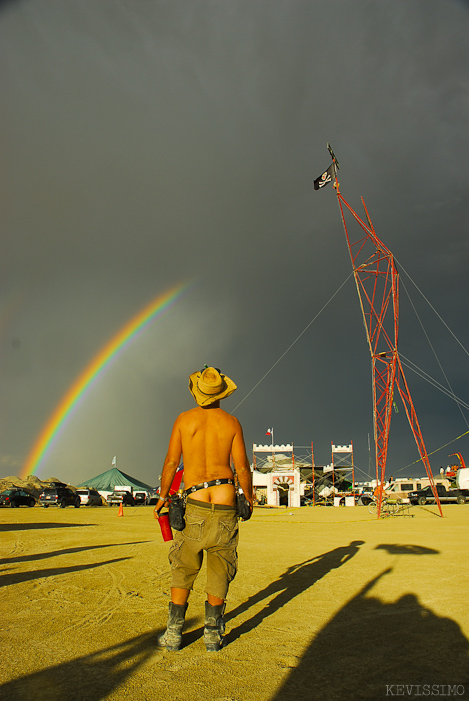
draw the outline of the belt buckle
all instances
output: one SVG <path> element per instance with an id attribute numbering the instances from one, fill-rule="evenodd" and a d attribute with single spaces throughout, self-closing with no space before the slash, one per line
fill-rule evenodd
<path id="1" fill-rule="evenodd" d="M 209 485 L 207 484 L 209 483 L 205 482 L 203 483 L 204 489 L 207 489 Z"/>

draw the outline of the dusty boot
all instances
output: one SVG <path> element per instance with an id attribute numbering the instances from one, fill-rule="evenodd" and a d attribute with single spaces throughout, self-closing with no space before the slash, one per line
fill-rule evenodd
<path id="1" fill-rule="evenodd" d="M 184 624 L 185 615 L 187 608 L 187 603 L 183 605 L 180 605 L 170 602 L 166 633 L 158 637 L 158 645 L 161 647 L 165 647 L 169 651 L 175 651 L 180 649 L 182 638 L 182 631 Z"/>
<path id="2" fill-rule="evenodd" d="M 223 614 L 225 609 L 225 604 L 214 606 L 210 605 L 207 600 L 205 603 L 205 615 L 204 640 L 207 651 L 219 651 L 223 644 L 223 635 L 225 631 L 225 626 L 223 618 Z"/>

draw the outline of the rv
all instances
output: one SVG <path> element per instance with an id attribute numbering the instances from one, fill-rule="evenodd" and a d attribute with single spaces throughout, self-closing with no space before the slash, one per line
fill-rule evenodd
<path id="1" fill-rule="evenodd" d="M 385 495 L 389 498 L 402 499 L 408 497 L 409 492 L 422 489 L 430 485 L 430 481 L 428 477 L 415 478 L 399 478 L 392 482 L 387 486 L 385 486 Z M 435 484 L 442 484 L 448 489 L 450 486 L 450 480 L 440 477 L 434 479 Z"/>

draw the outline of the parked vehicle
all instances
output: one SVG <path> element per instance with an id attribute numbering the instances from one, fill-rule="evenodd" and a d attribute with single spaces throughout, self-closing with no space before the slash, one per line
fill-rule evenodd
<path id="1" fill-rule="evenodd" d="M 469 490 L 469 468 L 462 468 L 457 471 L 455 483 L 457 487 L 467 493 Z"/>
<path id="2" fill-rule="evenodd" d="M 436 488 L 439 499 L 441 503 L 452 503 L 464 504 L 468 495 L 464 490 L 452 489 L 447 489 L 443 484 L 436 484 Z M 423 506 L 427 503 L 434 503 L 435 499 L 431 487 L 429 486 L 422 489 L 407 493 L 411 503 Z"/>
<path id="3" fill-rule="evenodd" d="M 159 498 L 159 494 L 157 490 L 150 492 L 147 497 L 146 502 L 147 505 L 151 505 L 156 504 Z"/>
<path id="4" fill-rule="evenodd" d="M 46 488 L 40 496 L 39 498 L 39 502 L 44 508 L 48 508 L 51 505 L 55 505 L 64 508 L 67 506 L 74 506 L 75 508 L 79 508 L 81 503 L 80 497 L 76 492 L 69 488 L 64 486 L 65 487 L 60 487 Z"/>
<path id="5" fill-rule="evenodd" d="M 133 497 L 134 495 L 134 500 L 136 505 L 142 505 L 146 504 L 147 494 L 146 492 L 142 491 L 138 492 L 134 492 Z"/>
<path id="6" fill-rule="evenodd" d="M 385 486 L 385 495 L 390 498 L 397 499 L 408 498 L 410 492 L 412 492 L 425 489 L 431 485 L 428 477 L 422 477 L 418 479 L 406 478 L 402 478 L 390 483 L 388 486 Z M 450 488 L 450 481 L 445 478 L 443 479 L 439 478 L 434 482 L 447 488 Z"/>
<path id="7" fill-rule="evenodd" d="M 102 504 L 102 498 L 100 494 L 96 490 L 92 489 L 78 489 L 76 493 L 80 497 L 81 505 L 94 506 L 92 505 L 101 506 Z"/>
<path id="8" fill-rule="evenodd" d="M 358 497 L 357 504 L 367 506 L 374 501 L 373 490 L 372 488 L 367 486 L 367 487 L 362 488 L 362 490 L 358 493 Z"/>
<path id="9" fill-rule="evenodd" d="M 30 507 L 35 507 L 36 501 L 32 494 L 20 489 L 7 489 L 0 493 L 0 506 L 8 506 L 14 508 L 22 505 Z"/>
<path id="10" fill-rule="evenodd" d="M 108 495 L 106 500 L 109 506 L 118 505 L 122 504 L 124 506 L 128 505 L 135 506 L 135 501 L 133 495 L 127 491 L 115 491 Z"/>

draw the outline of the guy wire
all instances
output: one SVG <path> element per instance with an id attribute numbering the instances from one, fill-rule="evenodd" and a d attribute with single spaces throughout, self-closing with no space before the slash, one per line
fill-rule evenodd
<path id="1" fill-rule="evenodd" d="M 336 291 L 324 305 L 320 310 L 297 337 L 281 355 L 265 374 L 261 378 L 244 397 L 231 412 L 232 413 L 238 409 L 238 408 L 262 382 L 285 356 L 316 320 L 334 298 L 337 295 L 353 274 L 353 270 Z"/>
<path id="2" fill-rule="evenodd" d="M 441 371 L 449 389 L 449 392 L 446 392 L 457 404 L 465 424 L 469 429 L 469 424 L 462 410 L 461 403 L 457 396 L 456 396 L 448 378 L 439 359 L 427 333 L 424 327 L 421 319 L 416 309 L 402 278 L 401 283 L 403 286 L 410 303 L 418 320 L 429 345 Z M 468 408 L 466 404 L 464 408 Z"/>

